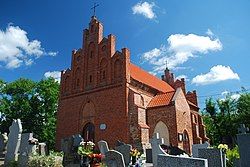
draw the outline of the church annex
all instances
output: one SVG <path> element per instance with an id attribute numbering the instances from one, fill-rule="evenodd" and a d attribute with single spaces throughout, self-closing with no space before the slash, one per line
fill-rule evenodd
<path id="1" fill-rule="evenodd" d="M 81 49 L 72 51 L 71 68 L 61 72 L 60 96 L 57 117 L 56 140 L 56 148 L 60 149 L 61 139 L 78 133 L 82 135 L 85 141 L 90 140 L 96 142 L 102 140 L 106 140 L 111 148 L 115 145 L 116 141 L 118 140 L 135 145 L 139 143 L 147 145 L 154 132 L 159 132 L 161 137 L 164 138 L 166 144 L 170 144 L 180 147 L 189 152 L 192 144 L 202 143 L 208 140 L 205 134 L 204 127 L 201 117 L 198 112 L 199 108 L 197 102 L 196 91 L 186 92 L 185 83 L 185 79 L 175 80 L 174 76 L 167 68 L 160 79 L 152 75 L 130 62 L 130 53 L 128 49 L 124 48 L 119 51 L 115 49 L 116 39 L 114 35 L 108 35 L 108 37 L 103 37 L 103 26 L 94 15 L 89 24 L 89 28 L 84 30 L 83 37 L 83 44 Z"/>

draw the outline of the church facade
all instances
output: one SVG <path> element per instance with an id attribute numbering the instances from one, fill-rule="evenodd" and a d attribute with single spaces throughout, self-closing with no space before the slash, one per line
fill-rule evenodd
<path id="1" fill-rule="evenodd" d="M 175 80 L 174 75 L 166 68 L 161 79 L 152 75 L 130 62 L 130 52 L 126 47 L 117 52 L 115 47 L 116 39 L 114 35 L 108 35 L 108 37 L 103 37 L 103 26 L 94 15 L 89 24 L 89 28 L 84 30 L 82 48 L 72 51 L 71 68 L 61 72 L 61 79 L 59 103 L 57 116 L 56 139 L 56 148 L 60 149 L 61 139 L 78 133 L 82 135 L 85 141 L 90 140 L 96 142 L 102 140 L 106 140 L 111 148 L 114 147 L 117 140 L 136 145 L 140 143 L 145 146 L 149 143 L 149 140 L 155 132 L 160 133 L 166 144 L 170 144 L 180 147 L 190 153 L 190 148 L 192 144 L 202 143 L 208 140 L 205 134 L 205 129 L 199 112 L 196 91 L 186 92 L 185 83 L 185 79 Z"/>

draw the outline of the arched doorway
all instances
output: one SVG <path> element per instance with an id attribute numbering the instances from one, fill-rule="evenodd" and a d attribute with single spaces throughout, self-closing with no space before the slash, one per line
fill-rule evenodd
<path id="1" fill-rule="evenodd" d="M 84 126 L 82 135 L 85 142 L 86 141 L 90 141 L 94 142 L 95 134 L 95 127 L 93 123 L 90 122 L 88 123 Z"/>
<path id="2" fill-rule="evenodd" d="M 183 135 L 183 150 L 187 152 L 188 153 L 190 153 L 190 145 L 188 133 L 186 130 L 184 130 Z"/>
<path id="3" fill-rule="evenodd" d="M 164 140 L 164 144 L 169 145 L 170 145 L 169 135 L 169 131 L 167 125 L 161 121 L 159 121 L 156 125 L 154 131 L 154 133 L 159 133 L 161 139 L 162 137 Z"/>

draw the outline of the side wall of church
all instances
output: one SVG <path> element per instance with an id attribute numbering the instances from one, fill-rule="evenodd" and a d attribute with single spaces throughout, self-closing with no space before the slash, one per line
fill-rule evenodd
<path id="1" fill-rule="evenodd" d="M 173 100 L 175 104 L 176 113 L 177 127 L 177 133 L 183 135 L 182 140 L 178 140 L 178 146 L 182 148 L 184 148 L 183 144 L 186 139 L 185 140 L 184 132 L 186 131 L 188 135 L 188 143 L 190 151 L 191 151 L 190 147 L 193 143 L 193 135 L 191 121 L 191 113 L 190 108 L 187 102 L 184 94 L 181 88 L 178 88 L 173 99 Z"/>
<path id="2" fill-rule="evenodd" d="M 129 123 L 130 139 L 130 143 L 134 145 L 138 144 L 140 142 L 141 144 L 145 146 L 148 142 L 149 144 L 149 128 L 147 124 L 146 123 L 146 107 L 154 95 L 150 93 L 138 87 L 131 85 L 130 84 L 129 89 L 128 101 Z"/>

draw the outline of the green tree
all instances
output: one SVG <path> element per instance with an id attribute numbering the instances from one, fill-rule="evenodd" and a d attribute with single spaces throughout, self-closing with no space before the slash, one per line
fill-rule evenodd
<path id="1" fill-rule="evenodd" d="M 237 119 L 238 117 L 236 103 L 237 105 L 237 101 L 229 96 L 228 95 L 225 99 L 221 100 L 214 101 L 211 98 L 206 100 L 206 105 L 205 112 L 203 112 L 203 116 L 204 122 L 206 126 L 207 134 L 211 141 L 211 144 L 216 145 L 221 144 L 219 143 L 224 143 L 228 144 L 232 146 L 234 140 L 237 132 L 238 124 Z"/>
<path id="2" fill-rule="evenodd" d="M 33 132 L 40 141 L 46 141 L 49 147 L 53 149 L 55 141 L 55 133 L 56 117 L 57 105 L 59 90 L 59 84 L 52 78 L 47 79 L 36 82 L 26 79 L 22 78 L 10 83 L 6 83 L 0 79 L 0 112 L 2 116 L 1 123 L 1 132 L 8 132 L 13 119 L 21 119 L 23 128 L 23 132 Z"/>
<path id="3" fill-rule="evenodd" d="M 237 107 L 239 115 L 239 123 L 245 124 L 246 126 L 250 127 L 250 93 L 243 93 L 238 100 Z"/>

